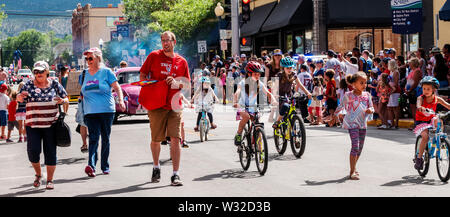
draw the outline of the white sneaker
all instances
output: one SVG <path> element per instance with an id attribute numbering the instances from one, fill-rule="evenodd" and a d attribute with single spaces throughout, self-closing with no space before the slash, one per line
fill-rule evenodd
<path id="1" fill-rule="evenodd" d="M 385 125 L 381 125 L 381 126 L 377 128 L 379 129 L 387 129 L 387 126 Z"/>

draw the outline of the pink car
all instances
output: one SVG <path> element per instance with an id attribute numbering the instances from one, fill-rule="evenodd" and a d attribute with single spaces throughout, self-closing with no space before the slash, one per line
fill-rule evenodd
<path id="1" fill-rule="evenodd" d="M 143 106 L 138 103 L 138 99 L 141 87 L 139 86 L 129 85 L 133 82 L 139 81 L 140 67 L 128 67 L 126 68 L 122 68 L 115 72 L 118 82 L 121 87 L 123 93 L 124 101 L 126 107 L 126 111 L 121 109 L 118 104 L 118 98 L 116 93 L 113 93 L 114 98 L 116 103 L 116 114 L 114 120 L 115 123 L 117 123 L 118 118 L 126 116 L 137 115 L 147 115 L 147 110 Z"/>

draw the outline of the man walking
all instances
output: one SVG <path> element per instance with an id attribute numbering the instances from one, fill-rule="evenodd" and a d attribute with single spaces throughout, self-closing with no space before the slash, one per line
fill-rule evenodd
<path id="1" fill-rule="evenodd" d="M 143 80 L 149 79 L 161 81 L 166 81 L 169 87 L 166 103 L 163 107 L 148 111 L 150 123 L 151 135 L 151 148 L 154 166 L 151 181 L 154 183 L 160 181 L 160 175 L 161 171 L 159 157 L 161 148 L 160 144 L 166 137 L 170 137 L 171 142 L 170 153 L 173 165 L 173 174 L 171 178 L 171 186 L 182 186 L 178 171 L 179 171 L 181 150 L 180 146 L 181 132 L 182 111 L 172 107 L 177 107 L 181 106 L 181 99 L 175 97 L 184 86 L 187 87 L 190 81 L 189 68 L 186 59 L 175 53 L 174 48 L 176 44 L 176 36 L 171 31 L 165 31 L 161 36 L 162 49 L 150 53 L 140 70 L 140 79 Z"/>

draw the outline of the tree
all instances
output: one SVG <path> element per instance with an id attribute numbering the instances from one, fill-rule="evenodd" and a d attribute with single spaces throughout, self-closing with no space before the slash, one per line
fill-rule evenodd
<path id="1" fill-rule="evenodd" d="M 144 27 L 148 25 L 148 24 L 152 22 L 152 17 L 148 15 L 150 15 L 154 12 L 162 10 L 165 11 L 169 10 L 171 6 L 172 6 L 179 0 L 124 0 L 123 2 L 125 10 L 124 13 L 129 19 L 131 23 L 138 27 Z"/>
<path id="2" fill-rule="evenodd" d="M 3 19 L 5 19 L 7 16 L 2 9 L 5 7 L 5 4 L 1 4 L 0 7 L 0 27 L 1 27 Z"/>

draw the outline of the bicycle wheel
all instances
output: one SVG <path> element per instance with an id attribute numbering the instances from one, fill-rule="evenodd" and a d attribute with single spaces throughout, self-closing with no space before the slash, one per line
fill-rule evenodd
<path id="1" fill-rule="evenodd" d="M 424 161 L 424 166 L 422 170 L 417 170 L 420 176 L 425 177 L 427 174 L 428 173 L 430 160 L 429 155 L 428 145 L 427 144 L 423 154 L 422 158 Z M 422 140 L 422 136 L 418 136 L 416 140 L 415 149 L 414 159 L 416 158 L 419 151 L 420 144 Z"/>
<path id="2" fill-rule="evenodd" d="M 245 172 L 246 171 L 247 171 L 250 165 L 251 160 L 250 145 L 250 137 L 249 139 L 247 124 L 244 128 L 243 135 L 244 136 L 240 147 L 238 147 L 239 158 L 240 160 L 241 165 Z"/>
<path id="3" fill-rule="evenodd" d="M 264 132 L 263 130 L 265 129 L 257 128 L 254 133 L 255 156 L 256 165 L 260 175 L 264 175 L 267 169 L 269 157 L 266 137 Z"/>
<path id="4" fill-rule="evenodd" d="M 287 142 L 283 134 L 281 129 L 279 128 L 277 129 L 273 128 L 274 138 L 275 147 L 277 151 L 280 155 L 283 155 L 285 151 L 287 146 Z"/>
<path id="5" fill-rule="evenodd" d="M 208 141 L 208 134 L 210 126 L 209 127 L 209 122 L 205 122 L 205 127 L 204 140 L 207 141 Z"/>
<path id="6" fill-rule="evenodd" d="M 438 175 L 441 181 L 446 182 L 448 181 L 450 177 L 450 173 L 449 152 L 449 144 L 447 140 L 445 139 L 441 139 L 440 147 L 440 151 L 438 156 L 436 156 L 436 163 Z"/>
<path id="7" fill-rule="evenodd" d="M 201 119 L 199 126 L 200 130 L 199 128 L 200 136 L 200 141 L 203 142 L 204 140 L 204 128 L 205 128 L 203 119 Z"/>
<path id="8" fill-rule="evenodd" d="M 297 115 L 294 115 L 292 119 L 291 118 L 292 130 L 290 141 L 291 146 L 292 150 L 293 153 L 296 158 L 300 158 L 303 154 L 305 150 L 306 144 L 306 135 L 304 123 L 302 119 Z"/>

